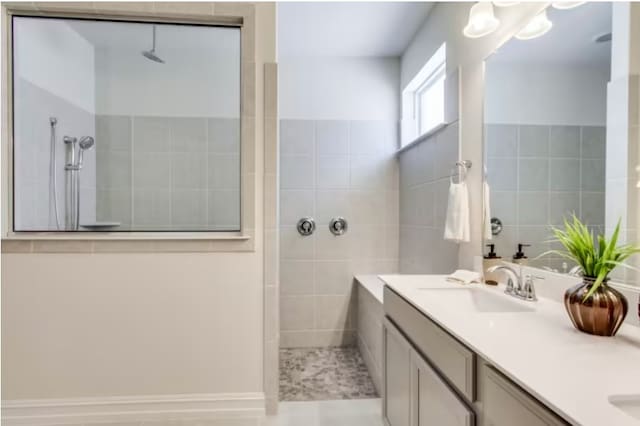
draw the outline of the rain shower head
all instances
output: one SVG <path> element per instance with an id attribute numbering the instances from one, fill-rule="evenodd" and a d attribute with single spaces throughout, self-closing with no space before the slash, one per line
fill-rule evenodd
<path id="1" fill-rule="evenodd" d="M 163 60 L 155 54 L 156 36 L 156 25 L 153 25 L 152 30 L 152 48 L 149 50 L 142 51 L 142 55 L 147 58 L 155 62 L 161 63 L 165 63 L 165 61 Z"/>

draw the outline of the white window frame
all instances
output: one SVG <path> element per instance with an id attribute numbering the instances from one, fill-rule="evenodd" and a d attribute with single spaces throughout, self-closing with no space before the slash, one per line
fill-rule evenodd
<path id="1" fill-rule="evenodd" d="M 422 128 L 421 99 L 421 95 L 435 84 L 443 82 L 446 92 L 446 44 L 443 43 L 402 91 L 402 112 L 401 135 L 401 149 L 420 139 L 442 127 L 446 123 L 445 110 L 445 96 L 441 99 L 442 115 L 441 119 L 428 128 Z"/>

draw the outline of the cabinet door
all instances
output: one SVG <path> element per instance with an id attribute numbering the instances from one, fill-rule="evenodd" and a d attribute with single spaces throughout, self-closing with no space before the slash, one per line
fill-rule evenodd
<path id="1" fill-rule="evenodd" d="M 482 364 L 480 370 L 480 399 L 482 403 L 481 426 L 555 426 L 568 425 L 564 421 L 514 384 L 508 379 L 488 365 Z"/>
<path id="2" fill-rule="evenodd" d="M 472 426 L 475 420 L 474 413 L 440 377 L 435 371 L 417 352 L 413 351 L 412 356 L 412 385 L 415 402 L 413 406 L 413 426 Z"/>
<path id="3" fill-rule="evenodd" d="M 411 402 L 411 346 L 404 337 L 386 317 L 383 322 L 383 415 L 387 426 L 410 426 Z"/>

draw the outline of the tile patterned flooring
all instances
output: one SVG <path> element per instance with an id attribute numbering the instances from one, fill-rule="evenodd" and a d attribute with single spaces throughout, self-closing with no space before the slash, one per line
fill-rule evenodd
<path id="1" fill-rule="evenodd" d="M 357 347 L 334 347 L 330 348 L 314 348 L 280 349 L 280 401 L 305 401 L 342 400 L 372 398 L 377 398 L 378 396 L 371 378 Z"/>
<path id="2" fill-rule="evenodd" d="M 264 426 L 383 426 L 381 411 L 381 399 L 359 399 L 356 400 L 318 401 L 296 402 L 280 402 L 279 407 L 279 412 L 277 416 L 270 416 L 265 419 Z"/>

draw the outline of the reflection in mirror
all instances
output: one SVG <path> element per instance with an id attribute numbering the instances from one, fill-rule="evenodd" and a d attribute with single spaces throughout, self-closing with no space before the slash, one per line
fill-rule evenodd
<path id="1" fill-rule="evenodd" d="M 607 102 L 607 85 L 610 80 L 612 15 L 610 3 L 590 3 L 571 10 L 548 9 L 547 13 L 554 27 L 542 37 L 529 40 L 512 39 L 486 61 L 485 117 L 485 159 L 491 215 L 502 223 L 502 231 L 484 243 L 495 243 L 498 254 L 505 260 L 512 260 L 521 243 L 527 259 L 522 260 L 533 266 L 568 273 L 574 265 L 563 259 L 551 257 L 535 259 L 539 254 L 556 247 L 551 241 L 551 225 L 560 226 L 565 218 L 575 214 L 597 232 L 605 232 L 605 185 Z"/>
<path id="2" fill-rule="evenodd" d="M 14 231 L 240 231 L 240 28 L 26 17 L 13 17 L 13 65 Z"/>

